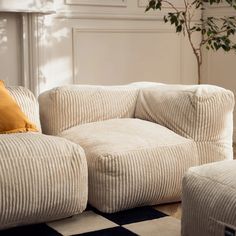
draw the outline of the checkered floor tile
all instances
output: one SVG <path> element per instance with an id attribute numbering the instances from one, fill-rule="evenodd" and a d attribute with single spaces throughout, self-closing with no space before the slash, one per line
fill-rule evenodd
<path id="1" fill-rule="evenodd" d="M 177 219 L 169 216 L 151 207 L 142 207 L 120 212 L 111 214 L 102 213 L 90 207 L 86 211 L 79 215 L 56 221 L 45 224 L 32 225 L 14 228 L 3 231 L 0 231 L 0 236 L 11 236 L 15 235 L 34 236 L 77 236 L 75 235 L 82 236 L 133 236 L 137 235 L 144 236 L 164 236 L 180 236 L 180 221 Z"/>

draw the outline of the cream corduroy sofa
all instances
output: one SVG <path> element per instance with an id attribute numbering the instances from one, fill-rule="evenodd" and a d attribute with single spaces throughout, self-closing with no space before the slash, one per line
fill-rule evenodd
<path id="1" fill-rule="evenodd" d="M 87 157 L 89 182 L 89 203 L 103 212 L 114 212 L 138 206 L 179 201 L 181 197 L 181 187 L 182 177 L 189 167 L 211 162 L 228 159 L 232 159 L 232 141 L 234 96 L 232 92 L 216 86 L 204 85 L 185 86 L 179 85 L 170 85 L 151 83 L 138 83 L 124 86 L 104 86 L 74 85 L 55 88 L 40 95 L 39 99 L 42 128 L 45 134 L 61 136 L 82 146 Z"/>
<path id="2" fill-rule="evenodd" d="M 85 209 L 87 202 L 87 167 L 86 158 L 83 150 L 80 146 L 62 138 L 44 135 L 41 132 L 41 127 L 39 117 L 39 110 L 38 103 L 32 93 L 27 89 L 20 87 L 9 87 L 9 91 L 28 118 L 37 125 L 38 133 L 33 132 L 10 134 L 0 134 L 0 229 L 10 228 L 15 226 L 49 221 L 69 216 L 80 213 Z"/>

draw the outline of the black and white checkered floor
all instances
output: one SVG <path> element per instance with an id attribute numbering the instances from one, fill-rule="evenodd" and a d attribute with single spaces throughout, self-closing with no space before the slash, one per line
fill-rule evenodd
<path id="1" fill-rule="evenodd" d="M 167 215 L 150 207 L 145 207 L 137 208 L 117 213 L 109 214 L 101 213 L 89 206 L 86 211 L 79 215 L 56 221 L 45 224 L 32 225 L 9 229 L 4 231 L 0 231 L 0 236 L 11 236 L 15 235 L 30 236 L 69 236 L 73 235 L 84 236 L 115 236 L 119 235 L 124 236 L 132 236 L 136 235 L 145 236 L 180 236 L 180 220 Z"/>

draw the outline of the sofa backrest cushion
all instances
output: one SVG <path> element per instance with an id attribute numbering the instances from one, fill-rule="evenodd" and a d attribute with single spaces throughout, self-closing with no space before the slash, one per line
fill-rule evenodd
<path id="1" fill-rule="evenodd" d="M 232 137 L 232 118 L 234 106 L 234 96 L 232 92 L 223 88 L 211 85 L 158 85 L 151 88 L 146 88 L 141 90 L 138 97 L 135 115 L 136 118 L 148 120 L 162 125 L 187 138 L 193 139 L 196 141 L 214 141 L 226 136 Z M 225 128 L 229 126 L 230 132 Z"/>
<path id="2" fill-rule="evenodd" d="M 232 146 L 233 124 L 234 94 L 231 91 L 212 85 L 160 85 L 150 88 L 142 89 L 138 96 L 135 117 L 157 123 L 166 127 L 178 134 L 184 137 L 192 139 L 196 142 L 198 148 L 198 152 L 200 164 L 227 159 L 233 159 Z"/>
<path id="3" fill-rule="evenodd" d="M 41 132 L 41 127 L 39 113 L 39 106 L 37 101 L 32 92 L 28 90 L 29 89 L 22 87 L 18 86 L 16 87 L 7 87 L 8 90 L 19 106 L 24 113 L 31 122 L 36 125 L 38 131 Z"/>
<path id="4" fill-rule="evenodd" d="M 40 115 L 43 133 L 52 135 L 56 135 L 67 129 L 81 124 L 99 121 L 116 118 L 133 118 L 135 110 L 136 102 L 139 90 L 138 86 L 106 86 L 84 85 L 69 85 L 56 88 L 45 92 L 39 96 L 40 111 Z"/>

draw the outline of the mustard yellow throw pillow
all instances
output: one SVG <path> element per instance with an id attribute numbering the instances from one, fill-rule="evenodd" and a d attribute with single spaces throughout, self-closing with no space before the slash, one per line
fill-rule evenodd
<path id="1" fill-rule="evenodd" d="M 22 112 L 19 106 L 9 92 L 5 87 L 4 83 L 0 79 L 0 134 L 16 133 L 21 132 L 34 131 L 38 131 L 35 125 L 29 121 L 25 114 Z"/>

